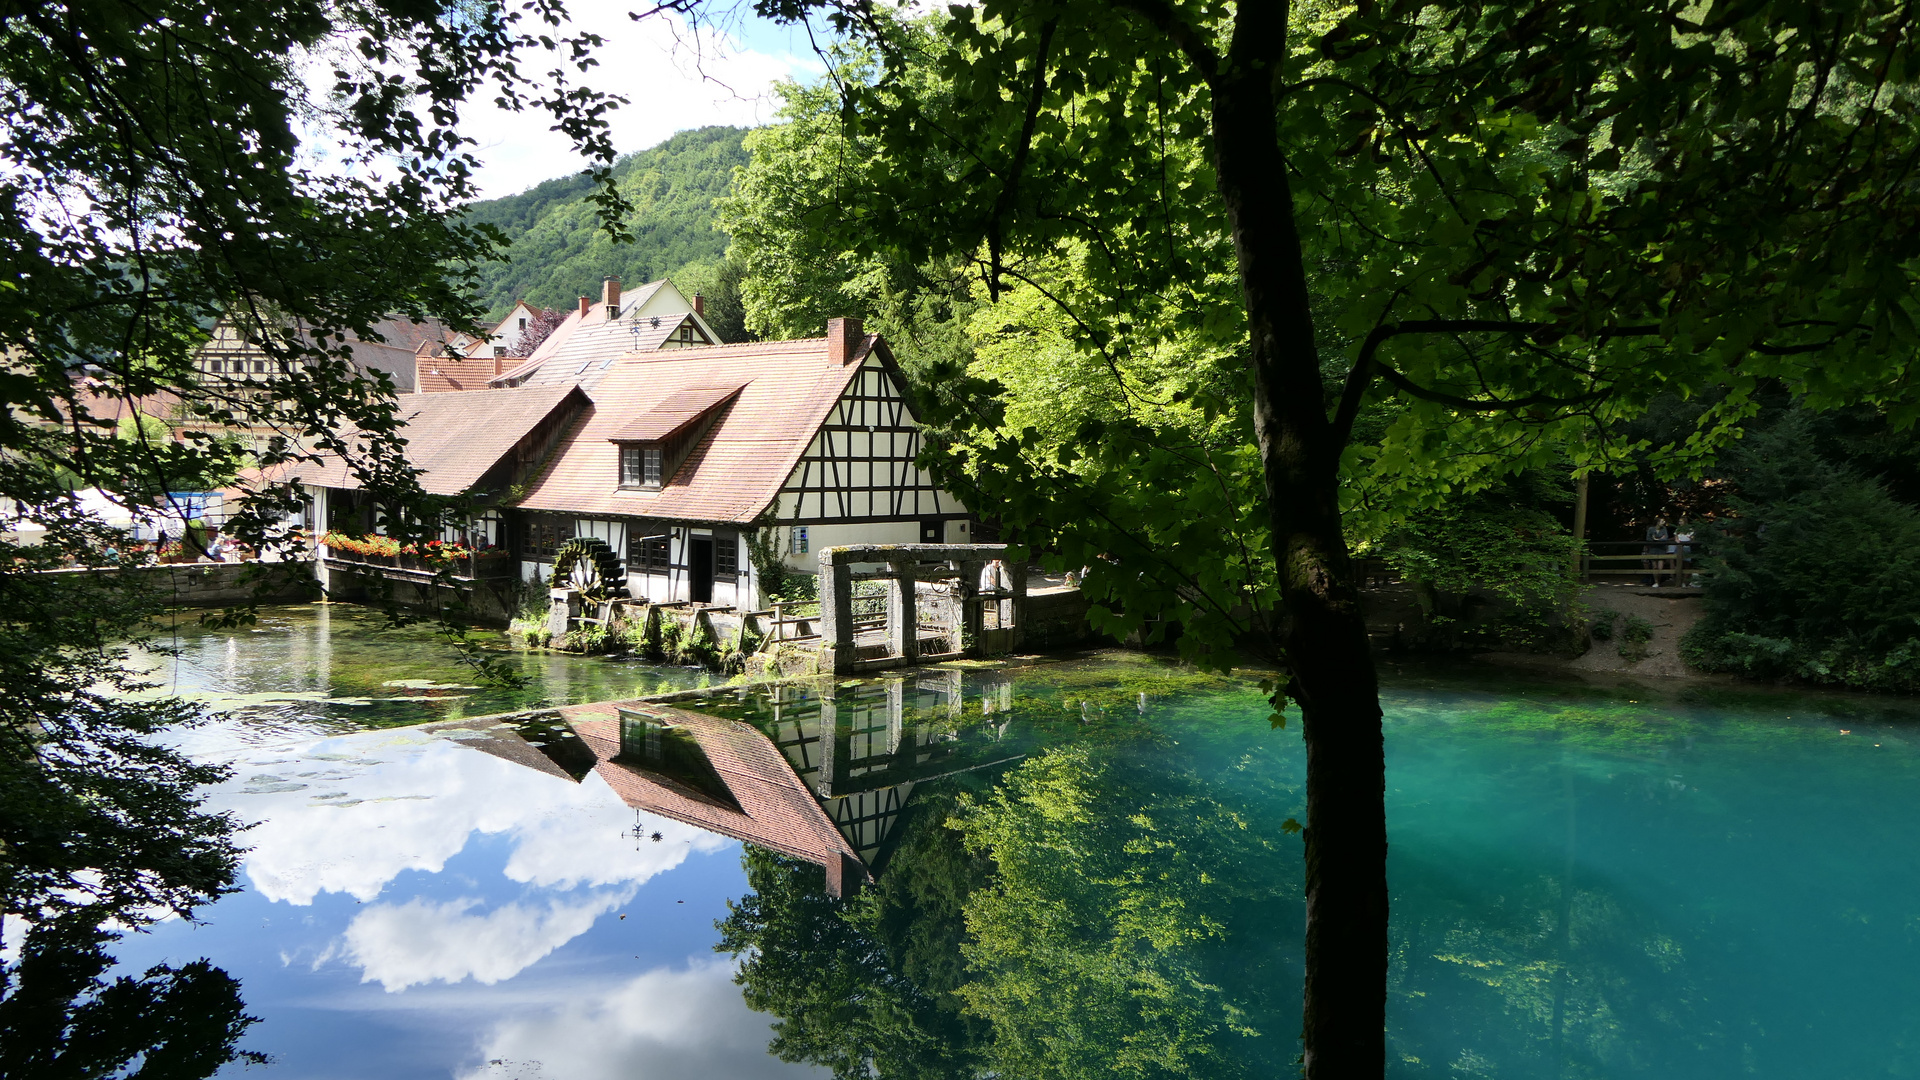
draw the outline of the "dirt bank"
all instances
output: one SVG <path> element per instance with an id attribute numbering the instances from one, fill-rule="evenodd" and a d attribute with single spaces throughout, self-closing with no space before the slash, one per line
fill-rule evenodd
<path id="1" fill-rule="evenodd" d="M 1535 654 L 1494 652 L 1477 655 L 1476 659 L 1501 665 L 1592 674 L 1671 678 L 1712 678 L 1687 666 L 1680 655 L 1680 640 L 1704 613 L 1704 601 L 1696 591 L 1597 585 L 1583 598 L 1593 617 L 1604 618 L 1604 612 L 1616 612 L 1610 639 L 1593 638 L 1585 654 L 1572 658 Z M 1636 618 L 1651 628 L 1650 639 L 1637 646 L 1627 638 L 1627 626 Z"/>

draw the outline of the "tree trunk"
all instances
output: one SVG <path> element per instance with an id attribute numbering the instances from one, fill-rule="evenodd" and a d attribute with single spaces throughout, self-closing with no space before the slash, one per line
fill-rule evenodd
<path id="1" fill-rule="evenodd" d="M 1274 549 L 1288 619 L 1281 643 L 1302 712 L 1307 761 L 1305 997 L 1303 1010 L 1304 1074 L 1311 1080 L 1382 1076 L 1388 947 L 1387 837 L 1384 804 L 1384 746 L 1376 676 L 1338 508 L 1339 438 L 1328 416 L 1299 236 L 1295 225 L 1286 162 L 1277 138 L 1273 75 L 1286 49 L 1286 4 L 1241 6 L 1226 61 L 1211 84 L 1216 176 L 1231 226 L 1249 322 L 1256 436 L 1262 458 Z"/>

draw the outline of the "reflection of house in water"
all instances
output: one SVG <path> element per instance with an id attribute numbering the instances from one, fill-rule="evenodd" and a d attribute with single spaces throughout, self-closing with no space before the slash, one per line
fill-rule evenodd
<path id="1" fill-rule="evenodd" d="M 916 783 L 1012 760 L 998 742 L 960 739 L 961 672 L 928 670 L 913 677 L 839 688 L 779 687 L 769 690 L 773 739 L 746 723 L 639 701 L 572 706 L 523 716 L 462 738 L 468 746 L 576 782 L 595 771 L 628 805 L 824 866 L 829 893 L 843 896 L 882 869 Z M 1005 709 L 989 687 L 989 701 Z M 987 725 L 991 737 L 1003 729 Z"/>
<path id="2" fill-rule="evenodd" d="M 962 672 L 955 670 L 924 670 L 914 676 L 833 689 L 824 695 L 802 686 L 774 687 L 771 723 L 774 740 L 793 769 L 816 794 L 824 810 L 869 868 L 881 869 L 916 783 L 1011 760 L 1016 756 L 961 740 Z"/>

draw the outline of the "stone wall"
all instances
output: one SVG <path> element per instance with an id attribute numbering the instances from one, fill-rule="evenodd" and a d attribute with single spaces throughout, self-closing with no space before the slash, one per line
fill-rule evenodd
<path id="1" fill-rule="evenodd" d="M 1039 651 L 1082 644 L 1092 636 L 1086 618 L 1090 603 L 1078 587 L 1037 589 L 1029 593 L 1025 601 L 1025 623 L 1022 648 L 1027 651 Z"/>
<path id="2" fill-rule="evenodd" d="M 330 601 L 369 602 L 369 585 L 383 577 L 389 586 L 391 601 L 401 608 L 425 612 L 438 612 L 445 602 L 456 598 L 453 587 L 437 584 L 427 575 L 331 561 L 327 565 L 327 590 Z M 505 627 L 516 616 L 523 586 L 517 578 L 488 578 L 459 586 L 458 597 L 469 607 L 464 616 L 473 623 Z"/>
<path id="3" fill-rule="evenodd" d="M 81 574 L 94 573 L 130 577 L 157 591 L 172 604 L 183 606 L 223 606 L 257 600 L 264 602 L 299 602 L 319 598 L 310 559 L 289 563 L 215 562 L 128 567 L 106 570 L 75 569 L 46 571 L 51 574 Z M 258 595 L 257 588 L 270 581 L 272 588 L 266 595 Z"/>

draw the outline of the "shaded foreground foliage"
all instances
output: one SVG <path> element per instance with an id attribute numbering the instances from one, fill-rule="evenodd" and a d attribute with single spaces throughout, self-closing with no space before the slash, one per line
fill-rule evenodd
<path id="1" fill-rule="evenodd" d="M 225 533 L 247 547 L 291 556 L 252 571 L 263 591 L 306 580 L 297 473 L 324 451 L 347 459 L 401 541 L 427 540 L 464 509 L 459 500 L 428 498 L 402 452 L 391 379 L 356 365 L 346 344 L 394 316 L 475 330 L 471 269 L 501 240 L 497 231 L 455 220 L 477 163 L 459 129 L 461 105 L 477 91 L 512 108 L 539 108 L 590 158 L 599 207 L 625 209 L 607 174 L 606 96 L 569 80 L 592 65 L 593 37 L 561 33 L 561 4 L 506 8 L 450 2 L 272 0 L 236 6 L 200 0 L 93 1 L 0 6 L 0 273 L 9 297 L 0 307 L 0 504 L 9 516 L 0 540 L 0 910 L 10 935 L 26 928 L 19 959 L 5 970 L 3 1059 L 10 1075 L 62 1076 L 203 1075 L 231 1059 L 246 1023 L 232 979 L 202 964 L 101 984 L 111 934 L 167 916 L 184 917 L 230 888 L 237 856 L 233 821 L 202 812 L 196 788 L 225 774 L 165 747 L 163 730 L 200 719 L 190 706 L 149 696 L 124 662 L 169 600 L 116 574 L 126 537 L 104 527 L 74 492 L 86 488 L 126 507 L 185 512 L 174 496 L 186 484 L 248 476 Z M 198 351 L 219 321 L 265 354 L 248 381 L 202 377 Z M 544 52 L 555 66 L 537 81 L 521 73 L 521 57 Z"/>

